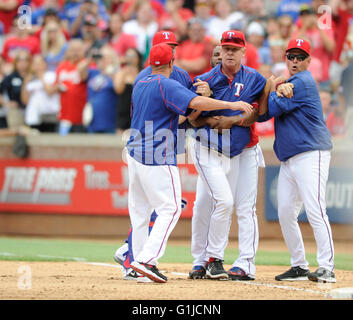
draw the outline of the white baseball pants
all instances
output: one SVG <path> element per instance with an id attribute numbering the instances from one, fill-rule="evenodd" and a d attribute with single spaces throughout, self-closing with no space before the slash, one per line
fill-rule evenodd
<path id="1" fill-rule="evenodd" d="M 237 182 L 237 186 L 233 195 L 235 201 L 238 224 L 239 256 L 232 265 L 239 267 L 251 276 L 255 276 L 256 271 L 255 266 L 255 255 L 257 251 L 259 238 L 257 217 L 256 212 L 256 204 L 258 180 L 258 167 L 265 167 L 263 155 L 260 146 L 257 144 L 256 146 L 244 149 L 239 156 L 239 172 Z M 197 185 L 197 189 L 192 221 L 192 238 L 191 249 L 194 260 L 193 265 L 205 265 L 205 250 L 207 243 L 208 226 L 210 222 L 210 216 L 212 208 L 212 198 L 209 193 L 205 184 L 199 174 Z"/>
<path id="2" fill-rule="evenodd" d="M 132 236 L 132 244 L 134 255 L 136 261 L 153 265 L 157 265 L 159 259 L 165 252 L 167 241 L 179 218 L 181 213 L 181 187 L 179 171 L 176 166 L 165 165 L 157 166 L 143 165 L 127 154 L 128 163 L 129 183 L 128 205 L 131 223 L 133 229 Z M 152 210 L 155 210 L 158 216 L 152 229 L 149 236 L 149 224 Z"/>
<path id="3" fill-rule="evenodd" d="M 256 205 L 258 185 L 258 167 L 265 167 L 265 164 L 261 148 L 258 143 L 256 146 L 244 149 L 240 155 L 239 174 L 235 197 L 236 212 L 238 225 L 238 243 L 239 255 L 233 264 L 233 267 L 238 267 L 244 270 L 249 275 L 255 277 L 256 270 L 255 265 L 255 257 L 258 247 L 259 238 L 257 214 L 256 213 Z"/>
<path id="4" fill-rule="evenodd" d="M 281 163 L 280 171 L 278 181 L 278 212 L 279 220 L 285 242 L 289 250 L 291 258 L 291 266 L 300 266 L 301 268 L 308 269 L 308 263 L 305 257 L 305 251 L 302 236 L 297 219 L 303 203 L 310 224 L 313 229 L 317 247 L 317 260 L 319 267 L 323 267 L 333 271 L 334 265 L 334 249 L 330 224 L 326 212 L 326 207 L 325 194 L 331 156 L 330 151 L 311 151 L 299 154 L 286 161 Z"/>
<path id="5" fill-rule="evenodd" d="M 239 155 L 231 158 L 221 155 L 217 152 L 201 145 L 198 141 L 194 141 L 191 151 L 191 155 L 199 175 L 197 186 L 197 193 L 193 211 L 192 228 L 192 246 L 191 250 L 195 260 L 193 265 L 205 265 L 209 258 L 216 258 L 224 260 L 224 251 L 227 245 L 232 212 L 234 208 L 234 198 L 239 170 Z"/>

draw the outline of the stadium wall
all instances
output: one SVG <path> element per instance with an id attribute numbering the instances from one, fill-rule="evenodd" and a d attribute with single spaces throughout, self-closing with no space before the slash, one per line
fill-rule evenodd
<path id="1" fill-rule="evenodd" d="M 74 134 L 66 136 L 59 136 L 55 134 L 40 134 L 26 137 L 31 151 L 27 159 L 17 159 L 13 152 L 14 137 L 0 137 L 0 235 L 19 235 L 65 237 L 98 237 L 121 238 L 125 237 L 130 226 L 127 208 L 126 166 L 123 160 L 123 143 L 119 135 L 88 135 Z M 332 226 L 334 240 L 353 240 L 353 143 L 345 138 L 334 138 L 330 174 L 327 193 L 328 213 Z M 273 138 L 261 138 L 261 145 L 266 163 L 266 167 L 259 170 L 257 212 L 261 238 L 283 238 L 276 214 L 276 179 L 280 163 L 272 150 Z M 189 238 L 191 234 L 192 203 L 195 195 L 196 172 L 192 164 L 181 164 L 181 172 L 183 195 L 187 200 L 188 204 L 171 236 L 173 238 Z M 304 239 L 313 239 L 313 233 L 303 212 L 299 219 Z M 237 224 L 234 214 L 230 237 L 237 237 Z"/>

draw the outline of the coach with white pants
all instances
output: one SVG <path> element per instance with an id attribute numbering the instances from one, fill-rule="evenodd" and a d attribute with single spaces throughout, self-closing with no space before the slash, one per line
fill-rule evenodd
<path id="1" fill-rule="evenodd" d="M 310 63 L 310 43 L 303 39 L 292 39 L 289 43 L 286 52 L 286 63 L 290 76 L 286 85 L 293 88 L 293 94 L 291 98 L 280 97 L 275 94 L 276 86 L 272 85 L 268 103 L 268 110 L 264 115 L 260 115 L 259 120 L 266 120 L 275 117 L 275 135 L 274 150 L 281 163 L 278 181 L 278 214 L 283 236 L 291 256 L 291 269 L 275 277 L 279 281 L 291 281 L 307 279 L 318 282 L 336 282 L 334 271 L 334 251 L 331 228 L 326 212 L 325 191 L 328 177 L 332 145 L 330 135 L 325 123 L 320 99 L 317 86 L 311 74 L 307 69 Z M 319 267 L 315 272 L 309 273 L 302 236 L 298 223 L 298 216 L 303 203 L 305 208 L 310 225 L 313 229 L 317 247 L 317 260 Z"/>
<path id="2" fill-rule="evenodd" d="M 195 127 L 202 128 L 196 131 L 196 140 L 191 150 L 194 164 L 199 174 L 192 224 L 192 243 L 191 248 L 194 259 L 193 268 L 189 274 L 190 279 L 207 278 L 218 279 L 229 278 L 233 280 L 253 280 L 255 276 L 255 256 L 258 244 L 258 231 L 256 211 L 257 179 L 258 167 L 264 164 L 260 147 L 257 145 L 258 140 L 249 127 L 257 118 L 257 111 L 255 106 L 249 125 L 244 126 L 242 115 L 226 111 L 203 114 L 203 118 L 191 122 Z M 259 101 L 267 103 L 268 92 L 266 88 L 266 79 L 255 70 L 241 64 L 241 60 L 245 53 L 246 46 L 243 32 L 231 30 L 223 33 L 221 41 L 221 63 L 207 73 L 196 78 L 207 83 L 217 99 L 234 100 L 243 100 L 255 105 Z M 227 245 L 231 219 L 235 203 L 239 225 L 239 247 L 240 255 L 228 272 L 224 270 L 223 264 L 224 252 Z M 209 128 L 220 129 L 219 133 L 215 132 Z"/>
<path id="3" fill-rule="evenodd" d="M 136 83 L 132 95 L 132 118 L 130 136 L 127 146 L 128 153 L 129 191 L 128 207 L 133 230 L 132 237 L 132 242 L 135 259 L 131 264 L 132 269 L 156 282 L 164 283 L 168 280 L 157 268 L 158 260 L 164 253 L 168 239 L 179 218 L 181 211 L 181 188 L 179 172 L 176 165 L 177 143 L 177 132 L 179 115 L 186 115 L 190 112 L 189 108 L 205 111 L 227 109 L 250 113 L 252 106 L 242 101 L 233 102 L 221 101 L 199 96 L 176 81 L 169 78 L 173 68 L 173 49 L 165 43 L 161 43 L 152 47 L 149 58 L 152 69 L 152 73 L 141 79 Z M 152 232 L 148 235 L 150 217 L 153 210 L 158 214 Z"/>

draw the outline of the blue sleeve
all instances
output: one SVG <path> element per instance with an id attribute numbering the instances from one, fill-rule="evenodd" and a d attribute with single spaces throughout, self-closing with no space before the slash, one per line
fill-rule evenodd
<path id="1" fill-rule="evenodd" d="M 268 113 L 270 118 L 279 116 L 282 114 L 291 112 L 300 107 L 307 97 L 306 93 L 306 89 L 304 84 L 302 80 L 297 77 L 288 82 L 294 83 L 293 93 L 293 97 L 289 99 L 285 97 L 278 97 L 275 92 L 270 93 L 268 100 Z"/>
<path id="2" fill-rule="evenodd" d="M 256 72 L 256 79 L 255 81 L 253 90 L 252 90 L 255 96 L 259 97 L 262 93 L 266 84 L 266 80 L 260 73 Z"/>
<path id="3" fill-rule="evenodd" d="M 166 108 L 175 113 L 181 115 L 185 116 L 187 114 L 190 101 L 194 98 L 199 96 L 192 91 L 187 89 L 178 82 L 174 80 L 168 79 L 163 81 L 161 79 L 161 87 L 163 98 Z"/>

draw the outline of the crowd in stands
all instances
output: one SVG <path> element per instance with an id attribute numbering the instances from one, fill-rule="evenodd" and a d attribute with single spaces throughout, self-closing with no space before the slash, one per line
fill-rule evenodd
<path id="1" fill-rule="evenodd" d="M 246 36 L 246 53 L 243 64 L 256 69 L 265 77 L 286 75 L 285 50 L 291 37 L 302 37 L 311 41 L 312 57 L 310 69 L 319 88 L 325 120 L 332 135 L 345 136 L 348 126 L 352 123 L 353 93 L 353 0 L 279 0 L 275 1 L 257 0 L 60 0 L 1 0 L 0 8 L 0 129 L 12 129 L 24 125 L 40 132 L 54 132 L 64 135 L 71 133 L 119 133 L 129 128 L 131 95 L 134 81 L 138 73 L 148 65 L 148 58 L 154 34 L 160 30 L 169 30 L 175 33 L 178 43 L 175 54 L 175 65 L 187 71 L 192 79 L 197 75 L 207 72 L 211 67 L 212 50 L 219 42 L 223 31 L 232 29 L 241 30 Z M 273 120 L 255 126 L 259 136 L 270 136 L 274 134 Z"/>

